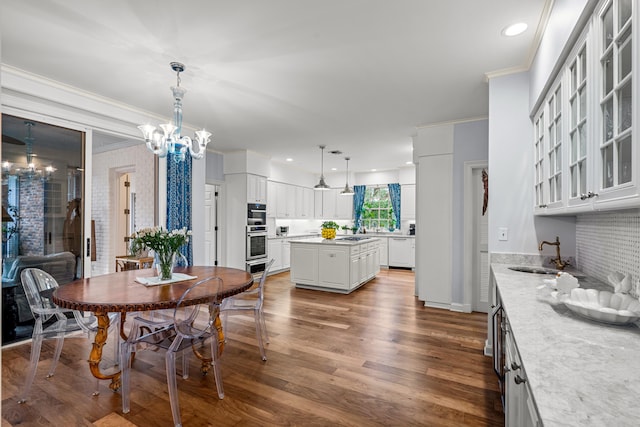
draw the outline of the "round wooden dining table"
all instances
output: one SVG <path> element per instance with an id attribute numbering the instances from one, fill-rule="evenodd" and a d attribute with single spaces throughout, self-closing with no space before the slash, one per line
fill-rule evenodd
<path id="1" fill-rule="evenodd" d="M 121 312 L 121 336 L 126 339 L 123 329 L 127 312 L 135 312 L 175 308 L 179 299 L 188 288 L 200 280 L 210 277 L 219 277 L 222 281 L 221 289 L 214 288 L 214 284 L 198 287 L 199 292 L 189 296 L 185 304 L 199 304 L 210 300 L 217 290 L 218 301 L 249 289 L 253 283 L 253 276 L 244 270 L 226 267 L 206 266 L 177 267 L 173 272 L 194 276 L 193 279 L 161 285 L 148 286 L 138 282 L 155 276 L 155 269 L 130 270 L 77 280 L 59 287 L 53 294 L 53 302 L 62 308 L 93 312 L 97 319 L 98 326 L 88 361 L 92 374 L 97 378 L 103 380 L 111 380 L 110 388 L 115 391 L 120 388 L 120 371 L 109 374 L 102 373 L 99 368 L 102 357 L 102 349 L 107 340 L 110 322 L 108 313 Z"/>

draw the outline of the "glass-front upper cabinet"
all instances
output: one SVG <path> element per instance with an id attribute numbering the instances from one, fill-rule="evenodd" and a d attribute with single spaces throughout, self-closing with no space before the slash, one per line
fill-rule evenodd
<path id="1" fill-rule="evenodd" d="M 563 139 L 562 116 L 563 111 L 562 104 L 562 86 L 560 83 L 550 96 L 547 102 L 549 120 L 547 132 L 549 144 L 547 154 L 549 169 L 547 180 L 549 197 L 549 206 L 553 206 L 556 202 L 562 202 L 562 143 Z"/>
<path id="2" fill-rule="evenodd" d="M 587 140 L 588 136 L 587 127 L 587 59 L 586 46 L 583 44 L 580 50 L 569 66 L 570 82 L 569 105 L 570 114 L 569 137 L 570 144 L 569 149 L 570 198 L 578 198 L 587 194 Z"/>
<path id="3" fill-rule="evenodd" d="M 635 157 L 638 149 L 633 147 L 633 93 L 632 76 L 634 56 L 633 43 L 634 34 L 632 24 L 633 0 L 616 0 L 606 2 L 599 15 L 600 41 L 599 69 L 601 77 L 600 103 L 600 131 L 597 139 L 599 146 L 599 193 L 595 200 L 596 204 L 620 201 L 630 197 L 637 198 L 636 184 L 633 177 L 637 175 Z"/>
<path id="4" fill-rule="evenodd" d="M 602 0 L 565 59 L 564 66 L 546 93 L 540 97 L 538 113 L 533 116 L 534 140 L 534 174 L 535 214 L 572 214 L 594 210 L 608 210 L 640 207 L 639 174 L 640 152 L 633 128 L 638 125 L 638 87 L 633 85 L 634 74 L 638 78 L 638 48 L 638 32 L 633 30 L 633 20 L 637 21 L 638 5 L 635 0 Z"/>
<path id="5" fill-rule="evenodd" d="M 564 87 L 561 79 L 554 83 L 549 94 L 534 117 L 534 188 L 535 198 L 534 211 L 539 214 L 553 212 L 564 207 L 564 174 L 563 156 L 565 134 L 563 120 L 565 108 L 563 104 L 564 100 L 563 93 Z"/>
<path id="6" fill-rule="evenodd" d="M 545 176 L 544 172 L 545 146 L 544 112 L 540 112 L 537 116 L 534 122 L 534 182 L 535 204 L 535 209 L 543 209 L 547 207 L 544 188 L 545 186 Z"/>

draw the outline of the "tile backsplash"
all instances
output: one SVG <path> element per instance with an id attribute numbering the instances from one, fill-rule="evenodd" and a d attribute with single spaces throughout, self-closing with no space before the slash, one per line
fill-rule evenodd
<path id="1" fill-rule="evenodd" d="M 631 274 L 634 286 L 632 292 L 636 298 L 640 293 L 640 286 L 638 282 L 640 278 L 640 210 L 629 210 L 616 212 L 592 214 L 577 216 L 576 221 L 576 248 L 577 268 L 589 275 L 604 282 L 609 283 L 607 277 L 611 272 L 618 271 Z"/>

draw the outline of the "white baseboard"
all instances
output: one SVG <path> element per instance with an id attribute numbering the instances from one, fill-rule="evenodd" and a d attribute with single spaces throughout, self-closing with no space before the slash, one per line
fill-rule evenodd
<path id="1" fill-rule="evenodd" d="M 490 344 L 489 340 L 485 340 L 484 353 L 485 356 L 493 357 L 493 349 L 491 343 Z"/>
<path id="2" fill-rule="evenodd" d="M 451 309 L 451 305 L 447 303 L 442 303 L 426 301 L 424 303 L 425 308 L 426 307 L 438 308 L 443 309 Z"/>
<path id="3" fill-rule="evenodd" d="M 452 311 L 466 313 L 470 313 L 472 312 L 470 304 L 469 304 L 452 303 L 450 309 Z"/>

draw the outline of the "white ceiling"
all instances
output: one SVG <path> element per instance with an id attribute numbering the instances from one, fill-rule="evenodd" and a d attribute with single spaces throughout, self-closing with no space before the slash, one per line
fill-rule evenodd
<path id="1" fill-rule="evenodd" d="M 350 171 L 382 170 L 400 167 L 412 159 L 412 137 L 418 126 L 484 117 L 488 114 L 488 87 L 485 74 L 508 69 L 526 69 L 530 63 L 545 10 L 551 0 L 273 0 L 189 0 L 179 1 L 123 0 L 97 1 L 77 0 L 0 1 L 1 61 L 6 64 L 170 118 L 172 102 L 169 86 L 175 85 L 175 74 L 168 65 L 173 60 L 186 64 L 181 83 L 188 91 L 184 100 L 184 123 L 213 131 L 211 147 L 220 152 L 248 149 L 271 156 L 273 160 L 294 159 L 293 165 L 315 172 L 320 171 L 320 144 L 345 153 L 340 156 L 325 154 L 325 172 L 334 167 L 344 171 L 344 156 L 351 156 Z M 507 38 L 500 34 L 505 25 L 522 21 L 530 26 L 523 35 Z M 112 141 L 97 141 L 104 146 Z"/>

